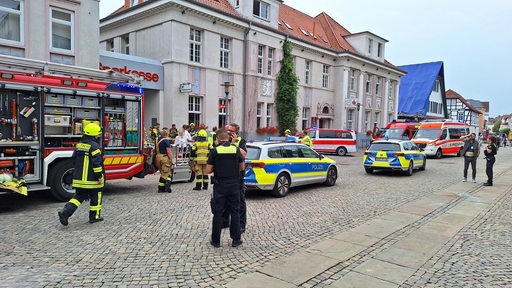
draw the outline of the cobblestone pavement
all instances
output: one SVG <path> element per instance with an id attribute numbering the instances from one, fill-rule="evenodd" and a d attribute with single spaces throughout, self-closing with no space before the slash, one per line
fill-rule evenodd
<path id="1" fill-rule="evenodd" d="M 353 156 L 344 157 L 330 156 L 337 160 L 340 171 L 337 184 L 333 187 L 311 186 L 294 189 L 286 198 L 273 198 L 267 193 L 252 191 L 247 194 L 248 224 L 243 246 L 236 248 L 230 247 L 229 233 L 224 231 L 220 250 L 208 244 L 212 217 L 209 208 L 210 191 L 193 191 L 194 183 L 175 183 L 171 194 L 156 194 L 157 174 L 143 179 L 112 181 L 108 183 L 104 195 L 103 223 L 87 224 L 88 202 L 78 209 L 67 228 L 60 225 L 56 214 L 65 204 L 55 202 L 43 193 L 35 193 L 27 197 L 16 195 L 0 195 L 0 224 L 3 232 L 0 238 L 0 287 L 96 287 L 100 286 L 139 287 L 220 287 L 281 257 L 306 249 L 330 235 L 348 230 L 411 201 L 418 199 L 462 180 L 463 158 L 429 159 L 426 171 L 419 171 L 410 177 L 383 172 L 367 175 L 362 167 L 361 151 Z M 511 203 L 509 192 L 482 217 L 476 219 L 405 283 L 403 287 L 491 287 L 512 285 L 509 273 L 512 264 L 510 244 Z M 467 183 L 468 192 L 485 180 L 485 162 L 479 159 L 477 177 L 479 184 Z M 504 148 L 499 151 L 497 166 L 512 157 L 512 148 Z M 501 169 L 511 169 L 506 164 Z M 497 176 L 502 172 L 495 169 Z"/>

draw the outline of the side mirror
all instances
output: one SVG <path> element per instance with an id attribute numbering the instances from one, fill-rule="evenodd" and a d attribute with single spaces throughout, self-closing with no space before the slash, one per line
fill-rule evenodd
<path id="1" fill-rule="evenodd" d="M 319 159 L 321 160 L 325 158 L 326 157 L 322 154 L 319 154 Z"/>

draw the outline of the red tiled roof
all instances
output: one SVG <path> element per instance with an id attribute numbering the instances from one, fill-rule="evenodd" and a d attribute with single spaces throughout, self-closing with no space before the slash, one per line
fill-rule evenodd
<path id="1" fill-rule="evenodd" d="M 238 16 L 238 14 L 234 9 L 229 3 L 227 0 L 194 0 L 190 2 L 198 2 L 202 4 L 227 13 Z"/>
<path id="2" fill-rule="evenodd" d="M 340 52 L 345 51 L 355 52 L 355 49 L 342 37 L 351 34 L 345 28 L 335 21 L 328 15 L 324 11 L 315 17 L 312 17 L 285 4 L 281 4 L 279 10 L 279 22 L 280 20 L 279 31 L 292 36 L 306 42 L 314 44 L 333 50 Z"/>

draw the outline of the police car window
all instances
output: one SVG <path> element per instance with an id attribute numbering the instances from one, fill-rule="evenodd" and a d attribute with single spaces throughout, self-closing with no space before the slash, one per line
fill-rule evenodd
<path id="1" fill-rule="evenodd" d="M 368 149 L 370 151 L 401 151 L 400 144 L 396 143 L 372 143 Z"/>
<path id="2" fill-rule="evenodd" d="M 258 160 L 260 156 L 261 150 L 260 148 L 254 147 L 246 147 L 248 148 L 247 152 L 246 159 L 251 160 Z"/>
<path id="3" fill-rule="evenodd" d="M 267 156 L 270 158 L 283 158 L 282 151 L 281 152 L 281 147 L 271 147 L 273 148 L 269 148 L 267 152 Z"/>
<path id="4" fill-rule="evenodd" d="M 404 150 L 411 150 L 412 144 L 409 142 L 404 142 L 403 144 Z"/>
<path id="5" fill-rule="evenodd" d="M 300 151 L 302 155 L 302 157 L 307 158 L 318 158 L 318 154 L 313 150 L 307 147 L 300 147 Z"/>
<path id="6" fill-rule="evenodd" d="M 285 158 L 297 158 L 299 157 L 299 153 L 298 146 L 292 145 L 294 146 L 284 146 L 283 149 L 283 153 Z"/>

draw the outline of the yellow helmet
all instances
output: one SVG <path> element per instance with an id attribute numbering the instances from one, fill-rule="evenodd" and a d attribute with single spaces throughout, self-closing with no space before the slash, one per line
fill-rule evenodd
<path id="1" fill-rule="evenodd" d="M 203 129 L 199 131 L 197 135 L 199 137 L 208 137 L 206 130 Z"/>
<path id="2" fill-rule="evenodd" d="M 84 129 L 84 134 L 90 136 L 97 136 L 101 134 L 101 127 L 96 123 L 89 123 Z"/>
<path id="3" fill-rule="evenodd" d="M 195 123 L 190 123 L 189 126 L 194 127 L 195 127 Z"/>
<path id="4" fill-rule="evenodd" d="M 288 129 L 286 129 L 285 132 L 285 134 L 289 134 L 292 132 Z"/>

